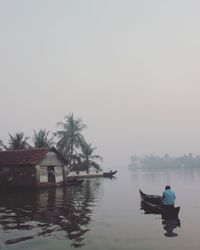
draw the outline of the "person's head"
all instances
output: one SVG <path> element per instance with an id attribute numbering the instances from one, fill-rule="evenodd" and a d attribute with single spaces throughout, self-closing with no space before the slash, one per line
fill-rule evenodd
<path id="1" fill-rule="evenodd" d="M 166 185 L 165 190 L 170 190 L 172 188 L 168 185 Z"/>

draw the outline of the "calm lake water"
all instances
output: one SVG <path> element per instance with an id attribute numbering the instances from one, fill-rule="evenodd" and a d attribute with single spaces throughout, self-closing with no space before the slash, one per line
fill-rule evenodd
<path id="1" fill-rule="evenodd" d="M 142 170 L 130 170 L 121 168 L 114 179 L 101 178 L 85 179 L 81 187 L 46 189 L 38 191 L 25 191 L 23 192 L 15 191 L 4 193 L 0 192 L 0 229 L 1 233 L 0 242 L 0 249 L 8 249 L 53 250 L 72 249 L 76 248 L 96 250 L 105 249 L 162 250 L 166 250 L 170 249 L 177 250 L 200 249 L 200 241 L 199 237 L 200 227 L 199 219 L 200 205 L 200 169 L 172 169 L 164 170 L 160 169 Z M 166 184 L 170 184 L 176 193 L 177 197 L 176 205 L 182 207 L 179 214 L 180 224 L 173 221 L 162 221 L 161 215 L 145 214 L 140 208 L 140 199 L 138 189 L 140 188 L 147 193 L 161 194 L 163 189 Z M 168 229 L 173 229 L 173 234 L 167 234 Z"/>

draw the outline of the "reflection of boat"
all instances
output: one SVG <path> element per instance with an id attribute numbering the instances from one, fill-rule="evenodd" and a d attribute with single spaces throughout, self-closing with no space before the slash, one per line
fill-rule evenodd
<path id="1" fill-rule="evenodd" d="M 66 184 L 67 186 L 71 185 L 69 186 L 74 185 L 81 185 L 83 181 L 83 179 L 72 178 L 68 178 L 70 179 L 67 179 Z"/>
<path id="2" fill-rule="evenodd" d="M 141 209 L 142 209 L 146 212 L 144 213 L 161 214 L 162 216 L 162 218 L 178 218 L 179 210 L 180 212 L 180 207 L 175 207 L 171 206 L 167 207 L 168 206 L 163 206 L 161 196 L 157 195 L 150 195 L 144 194 L 140 189 L 141 203 Z"/>
<path id="3" fill-rule="evenodd" d="M 162 225 L 163 223 L 163 227 L 166 232 L 163 234 L 167 237 L 174 237 L 178 236 L 178 234 L 172 231 L 176 228 L 181 226 L 180 221 L 179 219 L 166 219 L 168 220 L 163 220 Z"/>
<path id="4" fill-rule="evenodd" d="M 115 171 L 105 172 L 103 173 L 103 177 L 113 177 L 113 174 L 114 176 L 117 172 L 117 170 Z"/>

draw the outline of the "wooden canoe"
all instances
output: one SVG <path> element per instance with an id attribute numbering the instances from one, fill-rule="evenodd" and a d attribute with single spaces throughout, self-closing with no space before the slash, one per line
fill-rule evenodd
<path id="1" fill-rule="evenodd" d="M 153 204 L 156 204 L 161 205 L 162 203 L 162 197 L 159 195 L 151 195 L 143 193 L 140 189 L 139 191 L 141 199 L 147 202 L 149 202 Z"/>
<path id="2" fill-rule="evenodd" d="M 180 210 L 180 207 L 174 207 L 170 206 L 168 207 L 163 205 L 162 202 L 161 196 L 157 195 L 150 195 L 144 194 L 140 189 L 141 205 L 141 209 L 145 211 L 145 213 L 150 214 L 161 214 L 162 216 L 162 218 L 177 218 Z"/>
<path id="3" fill-rule="evenodd" d="M 112 177 L 117 173 L 117 169 L 116 171 L 104 172 L 103 173 L 103 177 Z"/>

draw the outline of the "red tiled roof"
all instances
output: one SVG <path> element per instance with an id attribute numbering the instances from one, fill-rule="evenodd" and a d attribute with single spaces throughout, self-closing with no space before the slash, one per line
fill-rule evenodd
<path id="1" fill-rule="evenodd" d="M 35 165 L 42 160 L 45 155 L 52 150 L 49 148 L 39 148 L 35 149 L 30 149 L 18 150 L 4 151 L 0 151 L 0 166 L 11 165 Z"/>

